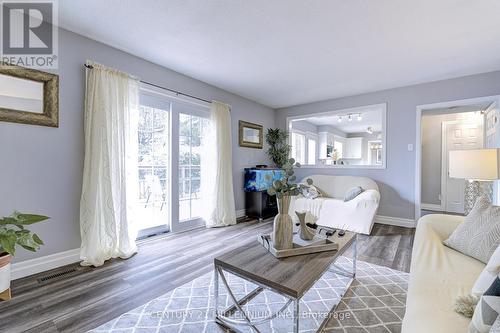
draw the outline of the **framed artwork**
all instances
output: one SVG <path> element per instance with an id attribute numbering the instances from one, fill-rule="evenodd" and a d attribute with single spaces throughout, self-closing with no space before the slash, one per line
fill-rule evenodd
<path id="1" fill-rule="evenodd" d="M 44 72 L 38 70 L 11 65 L 0 62 L 0 121 L 54 127 L 58 127 L 59 101 L 59 79 L 58 75 Z"/>
<path id="2" fill-rule="evenodd" d="M 263 127 L 264 126 L 240 120 L 239 123 L 239 146 L 244 147 L 262 149 L 263 147 Z"/>

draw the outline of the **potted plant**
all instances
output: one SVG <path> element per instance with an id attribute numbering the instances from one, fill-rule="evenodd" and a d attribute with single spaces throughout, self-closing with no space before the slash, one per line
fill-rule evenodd
<path id="1" fill-rule="evenodd" d="M 46 220 L 47 216 L 28 214 L 23 214 L 16 211 L 9 217 L 0 218 L 0 299 L 7 300 L 11 299 L 10 286 L 10 262 L 15 253 L 17 245 L 29 251 L 36 252 L 43 243 L 41 239 L 36 234 L 24 228 L 25 226 Z"/>
<path id="2" fill-rule="evenodd" d="M 289 136 L 288 132 L 279 128 L 268 128 L 266 136 L 266 141 L 269 146 L 267 153 L 269 157 L 276 166 L 276 167 L 281 168 L 288 162 L 288 158 L 291 148 L 287 141 Z"/>
<path id="3" fill-rule="evenodd" d="M 274 219 L 273 231 L 271 235 L 274 247 L 279 250 L 289 249 L 293 247 L 293 221 L 288 213 L 291 199 L 291 196 L 295 196 L 299 194 L 300 190 L 303 185 L 295 183 L 296 179 L 293 168 L 302 166 L 291 157 L 282 167 L 284 172 L 284 177 L 280 180 L 275 180 L 267 191 L 269 195 L 276 195 L 278 207 L 278 214 Z M 312 179 L 307 179 L 307 182 L 310 186 L 313 182 Z"/>

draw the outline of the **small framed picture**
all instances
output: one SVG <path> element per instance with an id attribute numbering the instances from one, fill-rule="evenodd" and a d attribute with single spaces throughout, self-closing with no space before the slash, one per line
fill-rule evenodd
<path id="1" fill-rule="evenodd" d="M 239 146 L 244 147 L 262 149 L 263 147 L 263 127 L 264 126 L 240 120 L 239 123 Z"/>

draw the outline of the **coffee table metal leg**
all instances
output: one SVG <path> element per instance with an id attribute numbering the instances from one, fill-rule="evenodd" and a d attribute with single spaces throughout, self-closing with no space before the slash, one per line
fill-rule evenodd
<path id="1" fill-rule="evenodd" d="M 214 267 L 214 299 L 215 317 L 219 316 L 218 315 L 219 301 L 219 279 L 217 267 Z"/>
<path id="2" fill-rule="evenodd" d="M 357 235 L 353 242 L 353 272 L 352 277 L 355 278 L 356 274 L 357 256 Z"/>
<path id="3" fill-rule="evenodd" d="M 268 322 L 287 310 L 294 300 L 295 299 L 289 298 L 280 309 L 274 313 L 269 315 L 264 318 L 253 320 L 244 312 L 242 306 L 264 290 L 264 287 L 260 286 L 248 294 L 244 296 L 241 300 L 237 300 L 229 285 L 227 280 L 224 275 L 224 271 L 221 267 L 215 266 L 214 285 L 214 296 L 218 299 L 220 287 L 219 286 L 219 279 L 221 279 L 223 284 L 224 285 L 233 304 L 229 308 L 222 312 L 218 310 L 218 301 L 215 300 L 216 307 L 215 316 L 215 322 L 220 325 L 235 332 L 240 332 L 242 331 L 233 325 L 243 325 L 251 328 L 255 332 L 260 333 L 259 329 L 255 326 Z M 243 320 L 239 320 L 227 317 L 236 311 L 238 311 L 244 316 Z M 298 314 L 294 314 L 294 323 L 296 317 L 298 323 Z M 297 306 L 297 313 L 298 311 L 298 304 Z"/>
<path id="4" fill-rule="evenodd" d="M 300 299 L 295 299 L 293 303 L 293 332 L 295 333 L 299 333 L 300 312 L 299 303 L 300 305 Z"/>

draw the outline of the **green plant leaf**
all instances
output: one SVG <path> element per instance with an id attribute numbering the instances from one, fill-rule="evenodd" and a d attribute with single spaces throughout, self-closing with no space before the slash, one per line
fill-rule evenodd
<path id="1" fill-rule="evenodd" d="M 37 234 L 33 234 L 33 239 L 38 245 L 42 245 L 44 244 L 42 240 L 41 240 Z"/>
<path id="2" fill-rule="evenodd" d="M 37 250 L 38 249 L 34 248 L 24 245 L 19 245 L 22 247 L 27 250 L 32 252 L 36 252 Z"/>
<path id="3" fill-rule="evenodd" d="M 12 255 L 15 255 L 15 250 L 16 238 L 15 234 L 1 234 L 0 237 L 0 245 L 4 250 L 6 252 Z"/>
<path id="4" fill-rule="evenodd" d="M 28 225 L 36 223 L 49 219 L 49 217 L 41 215 L 29 214 L 19 214 L 18 212 L 17 217 L 17 221 L 24 225 Z"/>

